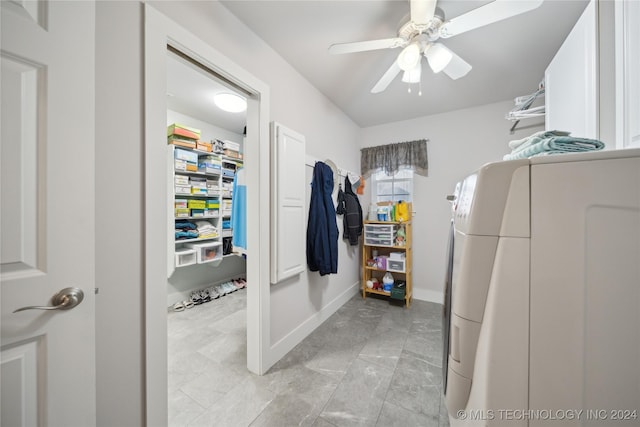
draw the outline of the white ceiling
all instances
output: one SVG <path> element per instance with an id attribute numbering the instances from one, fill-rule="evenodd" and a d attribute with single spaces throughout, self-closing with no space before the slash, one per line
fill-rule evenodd
<path id="1" fill-rule="evenodd" d="M 214 95 L 222 92 L 235 93 L 247 99 L 243 94 L 226 85 L 210 73 L 196 66 L 175 54 L 168 52 L 167 59 L 167 107 L 171 110 L 176 111 L 208 123 L 213 123 L 217 126 L 227 130 L 242 135 L 246 122 L 246 112 L 238 113 L 229 113 L 218 108 L 213 101 Z"/>
<path id="2" fill-rule="evenodd" d="M 365 127 L 512 99 L 535 91 L 544 76 L 545 69 L 586 6 L 588 0 L 547 0 L 535 10 L 440 41 L 473 66 L 471 72 L 455 82 L 442 73 L 435 74 L 423 63 L 422 84 L 423 96 L 418 96 L 416 90 L 409 94 L 406 83 L 401 82 L 399 75 L 383 93 L 371 94 L 370 90 L 398 56 L 399 48 L 332 56 L 328 51 L 330 44 L 396 37 L 399 27 L 409 20 L 409 0 L 288 0 L 282 1 L 260 0 L 231 0 L 223 4 L 359 125 Z M 450 19 L 483 5 L 488 1 L 440 0 L 437 5 L 445 12 L 445 19 Z"/>

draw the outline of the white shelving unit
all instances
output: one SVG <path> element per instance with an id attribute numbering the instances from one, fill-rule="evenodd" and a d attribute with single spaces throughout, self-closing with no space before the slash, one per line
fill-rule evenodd
<path id="1" fill-rule="evenodd" d="M 232 190 L 236 170 L 243 165 L 242 160 L 210 152 L 182 147 L 169 144 L 167 155 L 168 179 L 167 183 L 170 195 L 168 198 L 169 238 L 169 267 L 168 276 L 172 275 L 175 268 L 207 263 L 213 266 L 219 265 L 223 258 L 223 237 L 232 237 L 232 230 L 223 228 L 223 221 L 231 220 L 231 206 L 233 198 Z M 214 156 L 216 159 L 214 163 L 219 166 L 218 171 L 203 172 L 201 166 L 197 172 L 176 169 L 175 155 L 177 149 L 192 153 L 200 158 L 204 156 Z M 187 220 L 194 224 L 198 221 L 208 221 L 215 229 L 216 237 L 176 239 L 175 234 L 175 221 Z M 176 191 L 176 177 L 186 177 L 190 183 L 192 177 L 203 178 L 207 180 L 207 194 L 184 193 Z M 192 200 L 205 201 L 206 214 L 195 216 L 191 213 L 183 216 L 178 215 L 176 211 L 176 200 Z M 220 255 L 213 258 L 197 257 L 197 262 L 193 262 L 189 250 L 202 251 L 212 251 L 214 246 Z M 211 209 L 207 209 L 207 203 L 214 200 L 219 204 L 215 213 L 210 213 Z M 185 209 L 194 210 L 188 205 Z M 202 243 L 202 246 L 193 246 Z"/>
<path id="2" fill-rule="evenodd" d="M 176 169 L 176 150 L 182 150 L 200 159 L 204 156 L 213 156 L 212 164 L 221 166 L 221 156 L 210 152 L 176 146 L 168 144 L 168 187 L 170 192 L 168 217 L 170 218 L 169 225 L 171 238 L 169 260 L 170 269 L 169 274 L 171 274 L 175 268 L 198 264 L 207 263 L 214 266 L 219 264 L 222 260 L 222 231 L 220 213 L 221 197 L 220 193 L 221 183 L 221 171 L 204 172 L 197 162 L 198 171 L 191 171 Z M 214 236 L 182 239 L 177 239 L 175 235 L 176 222 L 185 220 L 194 224 L 198 221 L 206 221 L 212 225 Z M 194 177 L 206 179 L 206 194 L 200 193 L 193 193 L 191 184 Z M 176 203 L 179 200 L 186 201 L 188 206 L 181 208 L 189 211 L 188 215 L 178 214 Z M 191 201 L 204 202 L 204 206 L 200 207 L 191 206 Z M 175 191 L 178 187 L 189 188 L 189 193 Z M 202 215 L 192 215 L 192 210 L 202 210 Z M 181 178 L 189 184 L 181 185 L 176 182 Z M 213 205 L 209 202 L 217 203 L 217 210 Z M 215 210 L 215 214 L 210 212 Z"/>

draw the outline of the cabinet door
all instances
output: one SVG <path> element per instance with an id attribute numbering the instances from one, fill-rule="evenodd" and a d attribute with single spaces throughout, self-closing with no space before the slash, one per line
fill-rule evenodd
<path id="1" fill-rule="evenodd" d="M 616 23 L 616 67 L 617 71 L 616 80 L 616 87 L 618 103 L 617 124 L 617 132 L 619 133 L 618 148 L 640 147 L 640 53 L 640 5 L 639 1 L 626 0 L 615 3 Z"/>
<path id="2" fill-rule="evenodd" d="M 272 144 L 272 183 L 271 270 L 271 282 L 276 283 L 300 273 L 306 270 L 305 225 L 306 214 L 304 209 L 305 203 L 305 137 L 277 123 L 272 122 L 271 136 Z"/>
<path id="3" fill-rule="evenodd" d="M 545 126 L 546 130 L 559 130 L 571 132 L 574 137 L 599 138 L 598 121 L 597 28 L 597 17 L 595 1 L 591 1 L 545 71 L 546 107 Z"/>

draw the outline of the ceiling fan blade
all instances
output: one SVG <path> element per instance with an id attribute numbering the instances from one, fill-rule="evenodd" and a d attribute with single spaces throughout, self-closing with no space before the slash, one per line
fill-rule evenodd
<path id="1" fill-rule="evenodd" d="M 483 26 L 535 9 L 541 5 L 544 0 L 496 0 L 492 2 L 445 22 L 440 28 L 440 36 L 444 38 L 451 37 L 474 29 Z"/>
<path id="2" fill-rule="evenodd" d="M 334 54 L 342 54 L 366 51 L 389 48 L 404 47 L 407 43 L 407 41 L 399 37 L 394 38 L 382 39 L 357 42 L 333 44 L 329 47 L 329 53 Z"/>
<path id="3" fill-rule="evenodd" d="M 410 15 L 411 19 L 415 24 L 422 25 L 426 24 L 433 18 L 436 6 L 436 0 L 410 0 Z"/>
<path id="4" fill-rule="evenodd" d="M 372 89 L 370 93 L 378 93 L 384 91 L 388 86 L 400 72 L 401 70 L 396 61 L 395 59 L 391 66 L 380 79 Z"/>
<path id="5" fill-rule="evenodd" d="M 465 76 L 473 67 L 456 54 L 452 52 L 452 58 L 448 65 L 441 71 L 448 75 L 451 79 L 456 80 L 460 78 Z"/>

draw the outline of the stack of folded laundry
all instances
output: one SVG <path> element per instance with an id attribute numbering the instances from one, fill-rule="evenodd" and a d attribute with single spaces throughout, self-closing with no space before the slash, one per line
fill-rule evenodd
<path id="1" fill-rule="evenodd" d="M 175 223 L 175 239 L 178 240 L 191 239 L 198 238 L 199 233 L 196 229 L 196 225 L 188 221 L 184 220 L 176 220 Z"/>
<path id="2" fill-rule="evenodd" d="M 198 237 L 202 239 L 207 238 L 212 238 L 218 236 L 218 231 L 209 221 L 201 220 L 195 222 L 196 228 L 197 226 Z"/>
<path id="3" fill-rule="evenodd" d="M 511 148 L 512 152 L 504 156 L 503 160 L 509 160 L 527 158 L 537 156 L 549 155 L 565 153 L 573 153 L 602 150 L 606 144 L 598 140 L 586 138 L 582 138 L 570 136 L 570 132 L 560 131 L 555 130 L 553 131 L 541 131 L 522 139 L 509 142 L 509 148 Z"/>

